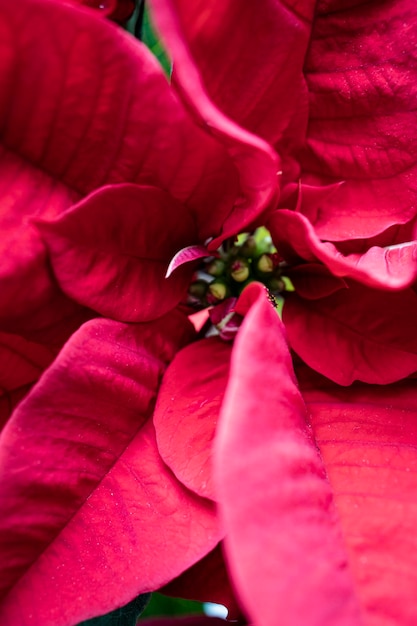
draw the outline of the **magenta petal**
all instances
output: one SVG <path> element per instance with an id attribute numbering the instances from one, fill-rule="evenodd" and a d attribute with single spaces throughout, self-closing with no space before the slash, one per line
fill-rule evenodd
<path id="1" fill-rule="evenodd" d="M 3 263 L 0 272 L 0 319 L 11 330 L 9 323 L 19 317 L 24 327 L 43 308 L 52 319 L 61 305 L 59 291 L 50 274 L 43 246 L 27 218 L 33 216 L 50 219 L 63 212 L 83 194 L 104 183 L 131 180 L 160 183 L 184 198 L 196 197 L 196 203 L 207 190 L 207 182 L 201 172 L 208 170 L 210 181 L 220 184 L 210 201 L 228 196 L 224 212 L 230 212 L 232 183 L 221 183 L 231 177 L 221 149 L 212 140 L 204 142 L 203 133 L 195 128 L 173 95 L 160 69 L 145 48 L 135 43 L 119 30 L 83 10 L 40 0 L 23 0 L 18 3 L 1 2 L 0 7 L 0 222 L 2 234 L 0 248 Z"/>
<path id="2" fill-rule="evenodd" d="M 217 336 L 196 342 L 186 347 L 177 354 L 165 373 L 161 386 L 154 414 L 154 421 L 159 451 L 165 462 L 183 484 L 201 496 L 216 499 L 212 481 L 212 469 L 211 448 L 222 400 L 228 377 L 231 345 L 222 341 Z"/>
<path id="3" fill-rule="evenodd" d="M 283 319 L 286 327 L 291 348 L 312 368 L 341 385 L 350 385 L 353 381 L 358 380 L 369 383 L 386 384 L 400 380 L 417 371 L 417 337 L 415 332 L 417 313 L 417 294 L 411 289 L 398 292 L 387 293 L 377 290 L 372 290 L 350 281 L 348 289 L 342 289 L 325 298 L 305 301 L 296 294 L 288 294 L 283 309 Z"/>
<path id="4" fill-rule="evenodd" d="M 63 297 L 51 274 L 44 246 L 37 232 L 28 221 L 29 217 L 38 216 L 53 217 L 68 208 L 79 196 L 45 173 L 35 169 L 18 156 L 0 146 L 0 256 L 2 260 L 0 271 L 0 326 L 15 333 L 28 326 L 36 326 L 40 308 L 43 307 L 43 323 L 53 322 L 66 312 L 68 305 L 67 299 Z"/>
<path id="5" fill-rule="evenodd" d="M 282 255 L 289 260 L 298 257 L 311 262 L 320 261 L 326 265 L 333 275 L 352 278 L 374 288 L 399 289 L 406 287 L 417 277 L 417 241 L 411 241 L 385 247 L 374 246 L 363 253 L 355 253 L 344 255 L 330 242 L 321 242 L 314 228 L 307 218 L 300 214 L 287 210 L 278 210 L 271 215 L 268 224 L 275 244 Z"/>
<path id="6" fill-rule="evenodd" d="M 214 462 L 220 512 L 224 520 L 227 532 L 225 544 L 230 570 L 243 605 L 254 622 L 266 626 L 276 626 L 278 615 L 281 626 L 334 624 L 356 626 L 360 623 L 359 610 L 334 509 L 331 491 L 322 462 L 306 422 L 306 409 L 296 384 L 282 324 L 266 297 L 262 294 L 246 316 L 233 350 L 230 381 L 226 392 L 215 441 Z"/>
<path id="7" fill-rule="evenodd" d="M 361 385 L 343 389 L 314 374 L 300 371 L 301 386 L 310 411 L 313 428 L 332 486 L 359 598 L 365 613 L 365 623 L 374 626 L 394 626 L 415 624 L 417 617 L 415 591 L 417 584 L 417 506 L 415 496 L 417 488 L 417 394 L 416 380 L 411 380 L 385 387 Z"/>
<path id="8" fill-rule="evenodd" d="M 417 4 L 412 0 L 385 3 L 375 2 L 347 2 L 343 0 L 332 0 L 318 3 L 309 49 L 305 65 L 306 80 L 310 94 L 310 110 L 306 149 L 301 161 L 303 182 L 320 185 L 341 181 L 347 181 L 334 196 L 323 202 L 315 215 L 307 214 L 321 238 L 333 241 L 374 236 L 392 225 L 405 223 L 416 215 L 417 165 L 417 151 L 415 113 L 417 105 L 417 75 L 415 59 L 417 40 Z"/>
<path id="9" fill-rule="evenodd" d="M 179 268 L 169 279 L 165 278 L 169 262 L 176 251 L 195 238 L 195 227 L 193 218 L 182 205 L 157 188 L 126 184 L 105 187 L 92 194 L 54 222 L 36 222 L 48 246 L 54 271 L 63 290 L 74 299 L 106 316 L 125 321 L 142 321 L 161 316 L 176 305 L 185 294 L 191 277 L 192 268 L 186 267 Z"/>
<path id="10" fill-rule="evenodd" d="M 61 291 L 52 274 L 45 247 L 38 232 L 30 222 L 31 217 L 52 219 L 66 210 L 73 202 L 78 200 L 79 195 L 12 152 L 0 147 L 0 256 L 2 260 L 0 270 L 0 327 L 8 332 L 21 334 L 35 341 L 60 344 L 67 339 L 71 332 L 87 319 L 88 313 L 77 304 L 69 300 Z"/>

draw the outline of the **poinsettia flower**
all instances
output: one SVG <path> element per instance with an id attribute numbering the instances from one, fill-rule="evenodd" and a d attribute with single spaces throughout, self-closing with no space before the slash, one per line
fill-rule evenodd
<path id="1" fill-rule="evenodd" d="M 125 175 L 99 179 L 82 159 L 87 186 L 55 213 L 28 207 L 36 243 L 32 258 L 51 258 L 54 274 L 65 293 L 79 303 L 115 319 L 140 323 L 126 325 L 114 320 L 93 320 L 78 330 L 24 401 L 18 406 L 3 433 L 3 467 L 12 479 L 3 486 L 5 573 L 3 585 L 9 587 L 0 615 L 4 623 L 69 624 L 118 606 L 137 593 L 160 587 L 213 548 L 225 532 L 209 499 L 217 499 L 227 532 L 227 551 L 231 569 L 242 558 L 242 579 L 232 570 L 245 611 L 258 622 L 251 586 L 263 587 L 262 602 L 268 594 L 275 598 L 265 602 L 259 622 L 272 625 L 287 593 L 288 581 L 302 582 L 291 599 L 290 621 L 308 616 L 299 598 L 315 597 L 314 617 L 357 623 L 358 599 L 353 583 L 356 561 L 348 572 L 348 560 L 332 503 L 332 492 L 313 442 L 306 436 L 304 405 L 295 385 L 282 328 L 262 290 L 240 312 L 247 315 L 229 372 L 232 347 L 215 339 L 196 342 L 184 351 L 177 352 L 193 335 L 179 311 L 163 316 L 182 297 L 185 278 L 177 273 L 175 288 L 154 286 L 172 251 L 168 242 L 174 215 L 187 225 L 175 231 L 174 247 L 213 235 L 212 246 L 256 220 L 261 209 L 273 206 L 276 189 L 269 176 L 277 164 L 265 143 L 216 113 L 216 132 L 228 150 L 206 138 L 201 170 L 191 158 L 183 171 L 175 157 L 163 174 L 155 165 L 163 150 L 140 155 L 145 163 L 138 178 L 125 174 L 127 165 L 117 146 L 111 176 L 120 167 Z M 237 456 L 251 461 L 242 477 L 249 487 L 248 506 L 254 513 L 249 535 L 241 532 L 243 490 L 238 478 Z M 265 388 L 253 460 L 250 455 L 249 419 L 257 415 L 258 377 L 264 377 Z M 293 525 L 291 493 L 300 499 L 317 524 L 311 537 L 305 523 Z M 107 34 L 101 52 L 111 51 L 112 31 L 93 26 L 93 18 L 73 9 L 72 26 L 88 25 L 88 32 Z M 295 451 L 295 468 L 269 452 L 281 437 Z M 155 417 L 156 438 L 150 418 L 161 375 L 176 352 L 178 356 L 164 380 Z M 275 539 L 287 535 L 295 566 L 282 578 L 285 546 Z M 149 283 L 131 248 L 136 241 L 149 267 L 158 266 Z M 219 193 L 213 196 L 206 156 L 220 176 Z M 211 470 L 211 439 L 221 405 L 220 428 L 216 436 L 214 474 Z M 254 564 L 265 549 L 275 568 L 267 558 L 256 582 Z M 238 425 L 229 426 L 236 414 L 236 396 L 246 401 Z M 282 410 L 287 418 L 271 436 L 271 418 Z M 177 431 L 190 438 L 179 448 L 171 441 Z M 151 302 L 141 307 L 137 289 L 143 289 Z M 330 272 L 325 284 L 337 281 L 336 293 L 344 281 Z M 132 237 L 150 219 L 149 232 Z M 132 47 L 123 37 L 118 55 Z M 301 476 L 300 489 L 291 489 L 295 476 Z M 278 595 L 273 589 L 280 576 L 283 584 Z M 238 368 L 254 370 L 248 380 Z M 161 126 L 146 118 L 151 132 Z M 233 461 L 230 473 L 223 471 L 228 458 Z M 61 14 L 48 3 L 48 16 Z M 277 491 L 259 493 L 267 483 Z M 178 103 L 178 110 L 180 119 L 189 119 Z M 237 173 L 241 203 L 236 203 Z M 207 136 L 195 130 L 195 142 Z M 264 459 L 274 459 L 275 463 L 263 467 Z M 278 494 L 280 481 L 289 488 Z M 245 553 L 244 545 L 253 546 L 252 554 Z M 102 207 L 103 223 L 96 221 Z M 124 207 L 118 220 L 118 202 Z M 216 198 L 215 210 L 206 212 Z M 197 453 L 190 457 L 190 442 Z M 139 558 L 146 566 L 139 573 Z M 332 601 L 326 602 L 330 584 Z M 214 110 L 208 105 L 209 122 Z M 194 401 L 181 407 L 187 397 Z M 176 381 L 168 395 L 170 380 Z M 178 167 L 185 176 L 176 177 Z"/>

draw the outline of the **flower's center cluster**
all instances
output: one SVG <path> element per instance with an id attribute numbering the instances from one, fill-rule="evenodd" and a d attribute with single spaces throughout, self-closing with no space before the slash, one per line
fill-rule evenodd
<path id="1" fill-rule="evenodd" d="M 233 239 L 226 240 L 213 256 L 204 258 L 199 269 L 195 274 L 188 293 L 188 304 L 197 309 L 215 306 L 218 310 L 214 315 L 224 320 L 223 313 L 230 319 L 233 309 L 233 304 L 248 284 L 255 281 L 263 283 L 267 289 L 275 306 L 279 307 L 282 302 L 282 292 L 293 289 L 289 279 L 282 275 L 287 265 L 275 248 L 269 233 L 265 228 L 261 227 L 252 233 L 245 233 Z"/>

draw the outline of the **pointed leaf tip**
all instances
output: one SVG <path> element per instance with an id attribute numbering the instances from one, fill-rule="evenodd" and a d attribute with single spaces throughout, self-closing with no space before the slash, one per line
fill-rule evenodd
<path id="1" fill-rule="evenodd" d="M 165 278 L 169 278 L 176 269 L 182 265 L 186 263 L 200 259 L 211 255 L 205 246 L 197 245 L 190 245 L 179 250 L 174 256 L 170 262 L 166 273 Z"/>

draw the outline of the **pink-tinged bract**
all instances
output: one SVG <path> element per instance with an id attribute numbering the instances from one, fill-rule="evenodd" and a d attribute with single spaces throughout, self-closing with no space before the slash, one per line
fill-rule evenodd
<path id="1" fill-rule="evenodd" d="M 416 5 L 410 0 L 374 2 L 264 0 L 243 6 L 236 0 L 213 1 L 153 0 L 156 22 L 174 58 L 173 90 L 146 49 L 91 11 L 46 0 L 24 0 L 15 7 L 0 0 L 1 225 L 6 262 L 0 273 L 3 353 L 12 367 L 1 371 L 6 392 L 0 467 L 9 477 L 0 485 L 2 561 L 0 623 L 27 626 L 68 626 L 122 606 L 138 594 L 170 584 L 201 586 L 211 566 L 212 551 L 224 536 L 226 560 L 243 609 L 255 626 L 295 626 L 409 626 L 417 621 L 415 602 L 416 385 L 409 377 L 417 370 L 416 315 L 414 222 L 416 214 Z M 194 329 L 175 307 L 184 295 L 192 263 L 227 237 L 266 220 L 297 290 L 285 296 L 284 317 L 290 346 L 310 366 L 345 389 L 300 364 L 295 378 L 285 330 L 260 284 L 247 287 L 235 308 L 245 319 L 233 347 L 217 338 L 195 341 Z M 94 312 L 114 319 L 95 319 L 75 331 L 51 365 L 51 355 L 70 336 L 62 327 Z M 205 617 L 181 619 L 179 624 L 217 623 Z M 164 277 L 171 258 L 175 271 L 167 281 Z M 206 591 L 220 597 L 215 583 Z"/>
<path id="2" fill-rule="evenodd" d="M 292 6 L 288 3 L 265 0 L 262 4 L 242 3 L 236 0 L 218 3 L 213 0 L 193 2 L 192 7 L 184 0 L 152 0 L 151 7 L 155 7 L 155 18 L 174 60 L 174 80 L 185 97 L 205 115 L 208 108 L 199 84 L 201 80 L 208 95 L 216 106 L 217 112 L 211 109 L 214 123 L 228 132 L 228 127 L 220 117 L 220 111 L 246 129 L 269 142 L 287 145 L 287 155 L 278 150 L 283 162 L 284 179 L 297 174 L 297 165 L 289 158 L 288 147 L 294 149 L 299 146 L 305 132 L 307 112 L 307 94 L 302 69 L 310 35 L 311 22 L 315 1 L 307 0 Z M 197 68 L 190 72 L 190 57 Z"/>
<path id="3" fill-rule="evenodd" d="M 278 178 L 281 173 L 281 165 L 279 157 L 269 144 L 256 135 L 247 131 L 227 117 L 211 102 L 183 35 L 183 27 L 177 14 L 175 4 L 169 0 L 154 0 L 151 5 L 155 22 L 168 49 L 174 60 L 175 67 L 174 76 L 175 86 L 185 104 L 198 122 L 212 135 L 220 138 L 232 156 L 239 173 L 241 197 L 234 206 L 234 210 L 223 223 L 223 236 L 233 236 L 253 224 L 263 211 L 275 206 L 278 196 Z M 222 241 L 217 237 L 210 244 L 210 249 L 215 250 Z"/>
<path id="4" fill-rule="evenodd" d="M 198 493 L 200 474 L 205 477 L 213 462 L 216 481 L 213 489 L 226 532 L 225 542 L 227 565 L 243 610 L 252 623 L 275 626 L 278 611 L 283 624 L 337 624 L 398 626 L 412 624 L 415 619 L 414 588 L 417 569 L 414 528 L 417 511 L 414 501 L 417 461 L 415 450 L 417 400 L 415 378 L 388 385 L 355 384 L 342 388 L 297 361 L 295 379 L 283 326 L 259 284 L 246 289 L 237 306 L 245 318 L 232 351 L 223 354 L 223 362 L 231 355 L 230 373 L 227 380 L 215 365 L 221 341 L 214 338 L 184 348 L 168 368 L 159 398 L 166 420 L 157 420 L 157 430 L 162 429 L 162 450 L 170 436 L 176 439 L 175 450 L 190 441 L 191 415 L 183 418 L 188 402 L 197 419 L 204 416 L 204 429 L 196 429 L 193 448 L 206 443 L 193 461 L 192 481 L 179 451 L 168 458 L 175 473 Z M 204 396 L 194 393 L 192 386 L 182 385 L 177 415 L 174 388 L 185 374 L 179 363 L 193 362 L 196 386 L 203 382 L 205 368 L 196 358 L 200 344 L 203 357 L 225 396 L 221 406 L 215 405 L 209 415 L 204 413 Z M 348 284 L 333 292 L 340 295 L 350 288 Z M 207 385 L 206 401 L 213 397 Z M 365 366 L 366 354 L 358 363 Z M 312 307 L 321 299 L 308 301 Z M 395 582 L 400 574 L 403 584 Z"/>
<path id="5" fill-rule="evenodd" d="M 312 184 L 334 183 L 337 179 L 347 181 L 338 193 L 321 204 L 315 215 L 308 215 L 322 239 L 340 240 L 373 236 L 394 224 L 403 224 L 416 216 L 415 198 L 417 175 L 414 113 L 417 101 L 416 77 L 417 7 L 412 0 L 391 1 L 386 3 L 372 2 L 345 2 L 341 0 L 326 0 L 317 4 L 311 41 L 305 64 L 305 73 L 309 94 L 309 123 L 304 154 L 301 158 L 301 171 L 304 182 Z"/>

